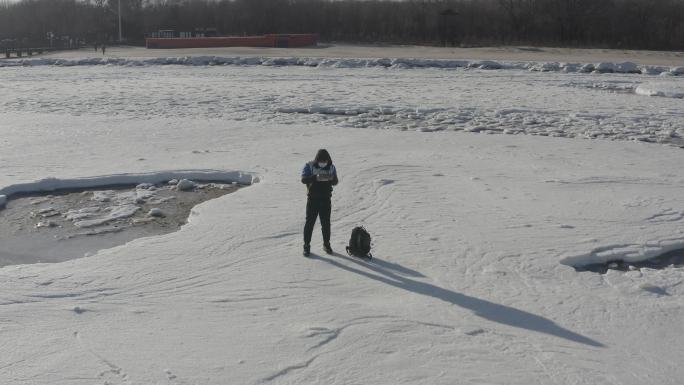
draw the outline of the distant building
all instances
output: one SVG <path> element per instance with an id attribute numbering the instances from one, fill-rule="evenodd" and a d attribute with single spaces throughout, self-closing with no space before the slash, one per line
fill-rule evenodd
<path id="1" fill-rule="evenodd" d="M 216 37 L 220 36 L 216 28 L 196 28 L 192 31 L 185 31 L 165 30 L 161 30 L 149 33 L 147 37 L 154 38 L 189 38 L 212 37 Z"/>
<path id="2" fill-rule="evenodd" d="M 197 29 L 192 32 L 178 32 L 171 30 L 161 30 L 156 32 L 150 33 L 146 40 L 146 47 L 150 49 L 161 48 L 198 48 L 221 47 L 268 47 L 287 48 L 317 46 L 318 34 L 269 34 L 258 36 L 219 36 L 215 29 Z"/>

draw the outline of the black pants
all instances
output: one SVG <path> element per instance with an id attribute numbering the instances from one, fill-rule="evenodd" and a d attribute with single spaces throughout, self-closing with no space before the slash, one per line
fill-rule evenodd
<path id="1" fill-rule="evenodd" d="M 310 244 L 315 223 L 318 216 L 320 217 L 321 226 L 324 244 L 328 244 L 330 241 L 330 228 L 331 206 L 331 202 L 330 198 L 316 199 L 309 198 L 307 201 L 306 212 L 306 223 L 304 229 L 304 244 Z"/>

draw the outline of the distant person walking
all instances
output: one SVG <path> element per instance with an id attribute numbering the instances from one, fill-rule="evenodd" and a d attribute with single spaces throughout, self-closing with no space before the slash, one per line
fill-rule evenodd
<path id="1" fill-rule="evenodd" d="M 102 47 L 102 52 L 103 56 L 105 55 L 106 47 L 106 46 L 103 42 L 101 49 Z"/>
<path id="2" fill-rule="evenodd" d="M 94 43 L 94 47 L 96 53 L 97 52 L 99 47 L 98 48 L 98 43 L 96 43 L 98 42 Z"/>
<path id="3" fill-rule="evenodd" d="M 331 205 L 331 199 L 333 187 L 338 184 L 338 176 L 330 155 L 326 149 L 319 149 L 313 161 L 307 162 L 302 171 L 301 180 L 307 187 L 306 223 L 304 229 L 304 237 L 303 256 L 310 256 L 310 244 L 314 227 L 317 217 L 320 217 L 321 226 L 324 245 L 324 250 L 329 254 L 333 253 L 330 243 L 331 230 L 330 229 Z"/>

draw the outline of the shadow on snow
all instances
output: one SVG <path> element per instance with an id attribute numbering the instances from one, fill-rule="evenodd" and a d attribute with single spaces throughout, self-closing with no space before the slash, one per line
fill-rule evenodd
<path id="1" fill-rule="evenodd" d="M 338 253 L 334 253 L 333 255 L 355 263 L 378 274 L 351 267 L 329 258 L 318 255 L 312 254 L 310 258 L 321 260 L 339 268 L 389 285 L 415 293 L 432 297 L 471 310 L 477 315 L 485 319 L 502 324 L 532 331 L 551 335 L 568 340 L 595 347 L 606 347 L 602 343 L 563 328 L 552 321 L 543 317 L 507 306 L 472 297 L 439 287 L 431 284 L 418 281 L 398 275 L 394 272 L 403 273 L 415 277 L 424 277 L 424 275 L 397 264 L 384 261 L 374 258 L 370 264 Z"/>

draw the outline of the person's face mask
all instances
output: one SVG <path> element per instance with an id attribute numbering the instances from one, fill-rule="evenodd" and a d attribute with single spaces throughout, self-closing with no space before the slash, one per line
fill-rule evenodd
<path id="1" fill-rule="evenodd" d="M 323 168 L 327 166 L 328 164 L 328 162 L 318 162 L 318 166 L 321 168 Z"/>

